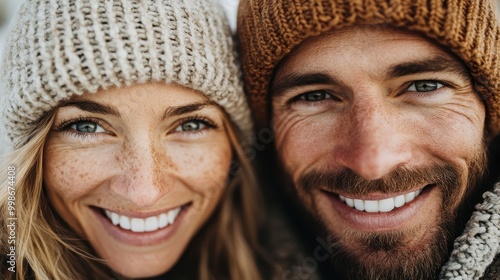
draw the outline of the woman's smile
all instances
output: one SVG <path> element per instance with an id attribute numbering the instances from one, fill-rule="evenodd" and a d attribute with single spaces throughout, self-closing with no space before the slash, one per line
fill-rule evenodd
<path id="1" fill-rule="evenodd" d="M 108 210 L 104 210 L 105 215 L 113 225 L 117 226 L 123 229 L 132 231 L 133 232 L 152 232 L 166 227 L 174 224 L 174 222 L 183 208 L 185 209 L 188 204 L 181 206 L 165 211 L 160 214 L 142 213 L 131 213 L 131 215 L 119 214 L 115 212 Z"/>
<path id="2" fill-rule="evenodd" d="M 225 131 L 221 111 L 201 94 L 180 86 L 151 83 L 103 91 L 70 100 L 57 109 L 54 127 L 47 140 L 44 182 L 50 199 L 64 220 L 77 232 L 88 239 L 101 258 L 106 259 L 114 270 L 129 275 L 155 275 L 166 272 L 176 263 L 191 240 L 212 214 L 227 186 L 228 172 L 232 159 L 232 148 Z M 128 263 L 123 255 L 135 255 L 133 262 Z"/>
<path id="3" fill-rule="evenodd" d="M 94 212 L 97 218 L 103 226 L 104 229 L 111 237 L 125 245 L 138 246 L 154 246 L 167 241 L 176 232 L 178 228 L 182 228 L 182 223 L 185 222 L 185 217 L 189 215 L 190 204 L 186 204 L 157 215 L 151 215 L 142 213 L 130 214 L 136 217 L 122 215 L 106 210 L 94 209 Z M 142 216 L 146 218 L 137 217 Z"/>

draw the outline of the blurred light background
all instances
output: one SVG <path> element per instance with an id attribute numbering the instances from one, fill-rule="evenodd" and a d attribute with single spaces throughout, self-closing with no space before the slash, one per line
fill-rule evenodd
<path id="1" fill-rule="evenodd" d="M 6 38 L 7 27 L 11 19 L 24 1 L 25 0 L 0 0 L 0 55 L 3 54 L 3 46 L 6 39 L 5 36 Z"/>

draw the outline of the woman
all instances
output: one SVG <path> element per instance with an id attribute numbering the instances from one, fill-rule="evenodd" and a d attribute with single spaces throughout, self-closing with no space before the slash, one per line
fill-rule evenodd
<path id="1" fill-rule="evenodd" d="M 182 1 L 28 0 L 22 8 L 9 38 L 2 74 L 6 88 L 3 98 L 3 121 L 14 150 L 3 161 L 2 186 L 0 199 L 2 236 L 14 235 L 14 244 L 7 238 L 1 238 L 2 279 L 95 279 L 162 277 L 186 279 L 260 279 L 264 277 L 257 267 L 263 268 L 257 242 L 258 203 L 253 174 L 240 145 L 249 138 L 251 127 L 249 112 L 241 87 L 229 29 L 218 2 L 191 0 Z M 15 231 L 7 226 L 15 220 Z M 11 252 L 13 247 L 17 255 L 13 258 Z"/>

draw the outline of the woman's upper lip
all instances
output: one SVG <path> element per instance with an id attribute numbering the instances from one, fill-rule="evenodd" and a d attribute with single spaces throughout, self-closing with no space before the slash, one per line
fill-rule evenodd
<path id="1" fill-rule="evenodd" d="M 159 215 L 163 213 L 166 213 L 177 208 L 182 207 L 188 206 L 192 202 L 185 202 L 187 203 L 180 204 L 176 206 L 163 208 L 159 210 L 147 211 L 148 212 L 143 211 L 123 210 L 114 210 L 118 208 L 112 207 L 91 206 L 91 207 L 109 211 L 125 216 L 132 218 L 146 218 Z"/>

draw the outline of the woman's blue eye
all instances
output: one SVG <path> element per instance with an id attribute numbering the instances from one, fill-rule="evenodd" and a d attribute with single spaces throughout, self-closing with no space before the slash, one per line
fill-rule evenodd
<path id="1" fill-rule="evenodd" d="M 312 91 L 314 92 L 309 92 L 301 95 L 300 98 L 301 99 L 307 101 L 313 101 L 311 102 L 318 101 L 319 101 L 330 98 L 332 97 L 327 93 L 323 91 Z"/>
<path id="2" fill-rule="evenodd" d="M 79 121 L 70 125 L 70 128 L 80 133 L 101 133 L 106 131 L 98 124 L 94 122 L 88 121 Z"/>
<path id="3" fill-rule="evenodd" d="M 203 129 L 207 127 L 207 126 L 203 121 L 197 120 L 192 120 L 183 123 L 177 127 L 175 131 L 195 131 Z"/>
<path id="4" fill-rule="evenodd" d="M 437 81 L 427 80 L 421 80 L 423 81 L 418 81 L 412 82 L 408 88 L 407 87 L 407 91 L 420 92 L 428 92 L 436 90 L 444 86 L 443 84 Z"/>

